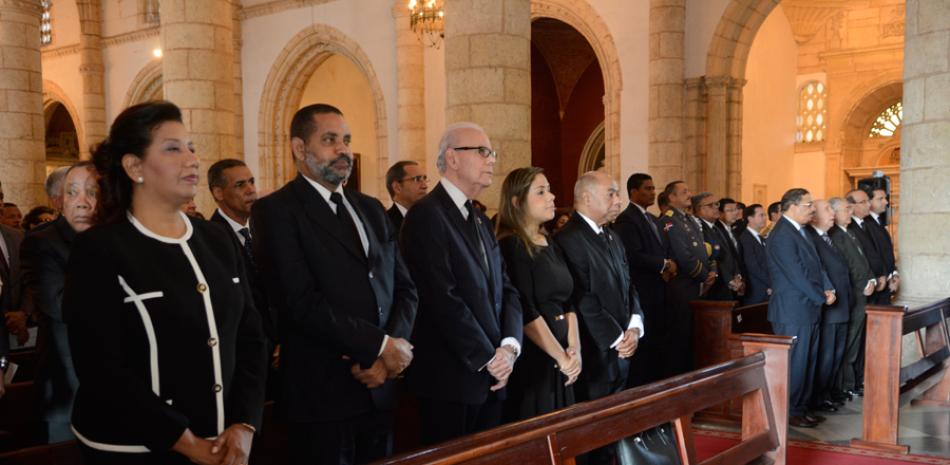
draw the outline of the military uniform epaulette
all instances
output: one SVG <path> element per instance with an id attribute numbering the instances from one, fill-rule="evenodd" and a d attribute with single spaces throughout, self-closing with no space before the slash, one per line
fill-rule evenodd
<path id="1" fill-rule="evenodd" d="M 674 212 L 671 208 L 669 211 L 668 209 L 664 215 L 668 217 L 672 217 L 674 216 Z"/>

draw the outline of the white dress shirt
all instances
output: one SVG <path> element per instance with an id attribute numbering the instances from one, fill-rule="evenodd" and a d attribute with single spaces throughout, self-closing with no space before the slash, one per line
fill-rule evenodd
<path id="1" fill-rule="evenodd" d="M 239 240 L 242 246 L 245 245 L 245 238 L 239 231 L 242 229 L 249 229 L 249 223 L 242 225 L 234 220 L 223 212 L 220 208 L 216 209 L 216 210 L 219 215 L 223 217 L 235 233 Z"/>

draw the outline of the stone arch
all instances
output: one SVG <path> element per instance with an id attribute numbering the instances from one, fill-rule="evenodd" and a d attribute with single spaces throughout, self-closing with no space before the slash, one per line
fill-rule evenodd
<path id="1" fill-rule="evenodd" d="M 302 30 L 287 43 L 270 69 L 263 88 L 258 124 L 260 133 L 259 142 L 260 171 L 259 181 L 265 189 L 273 190 L 294 176 L 296 172 L 290 148 L 289 128 L 293 116 L 302 98 L 305 86 L 316 69 L 330 56 L 335 54 L 345 56 L 362 72 L 374 94 L 377 138 L 377 163 L 380 168 L 377 181 L 380 191 L 385 188 L 382 174 L 389 162 L 387 124 L 384 96 L 371 62 L 358 43 L 337 29 L 323 24 L 315 24 Z"/>
<path id="2" fill-rule="evenodd" d="M 854 168 L 860 166 L 864 142 L 875 119 L 883 110 L 903 97 L 903 84 L 900 76 L 893 76 L 892 79 L 881 82 L 870 83 L 865 87 L 853 93 L 856 97 L 852 102 L 841 125 L 841 174 L 839 178 L 841 189 L 850 187 L 850 181 L 846 173 L 849 168 Z M 827 169 L 834 169 L 829 165 Z"/>
<path id="3" fill-rule="evenodd" d="M 531 0 L 531 19 L 549 18 L 561 21 L 578 31 L 587 41 L 593 49 L 599 63 L 604 81 L 604 98 L 605 120 L 604 124 L 605 166 L 608 173 L 615 176 L 620 176 L 620 111 L 621 93 L 623 85 L 618 53 L 612 36 L 606 24 L 588 2 L 579 2 L 575 0 Z"/>
<path id="4" fill-rule="evenodd" d="M 77 131 L 77 139 L 80 144 L 80 159 L 89 159 L 92 147 L 82 147 L 82 141 L 84 141 L 85 133 L 78 110 L 61 87 L 49 80 L 43 80 L 43 99 L 44 121 L 44 130 L 49 123 L 49 119 L 51 115 L 51 109 L 57 104 L 62 105 L 68 112 Z"/>
<path id="5" fill-rule="evenodd" d="M 759 28 L 775 7 L 779 4 L 781 0 L 732 0 L 726 8 L 714 32 L 707 56 L 706 71 L 706 76 L 725 77 L 744 80 L 746 65 L 751 46 Z"/>
<path id="6" fill-rule="evenodd" d="M 148 101 L 153 100 L 164 95 L 162 75 L 162 64 L 160 60 L 153 60 L 143 67 L 136 75 L 126 95 L 125 103 L 125 107 Z"/>

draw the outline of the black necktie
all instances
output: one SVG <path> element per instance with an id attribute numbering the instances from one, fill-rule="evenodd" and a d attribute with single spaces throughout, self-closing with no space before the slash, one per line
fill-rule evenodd
<path id="1" fill-rule="evenodd" d="M 244 240 L 243 245 L 243 250 L 245 257 L 247 261 L 248 268 L 248 272 L 256 270 L 256 266 L 253 254 L 253 249 L 251 241 L 251 236 L 248 228 L 245 227 L 238 230 L 238 233 L 242 236 Z"/>
<path id="2" fill-rule="evenodd" d="M 821 237 L 828 246 L 832 246 L 833 248 L 833 244 L 830 238 L 827 234 L 822 234 Z"/>
<path id="3" fill-rule="evenodd" d="M 488 262 L 486 250 L 482 240 L 479 226 L 480 220 L 476 215 L 471 201 L 467 200 L 465 203 L 465 207 L 467 211 L 468 215 L 466 222 L 468 225 L 470 231 L 470 235 L 481 254 L 486 269 L 490 268 Z"/>
<path id="4" fill-rule="evenodd" d="M 356 225 L 351 216 L 343 201 L 342 195 L 338 192 L 332 192 L 329 199 L 336 205 L 336 216 L 340 221 L 344 228 L 348 233 L 347 236 L 357 248 L 365 253 Z"/>
<path id="5" fill-rule="evenodd" d="M 655 223 L 654 216 L 645 210 L 643 211 L 645 219 L 652 230 L 654 234 L 658 241 L 658 242 L 663 243 L 657 227 Z"/>

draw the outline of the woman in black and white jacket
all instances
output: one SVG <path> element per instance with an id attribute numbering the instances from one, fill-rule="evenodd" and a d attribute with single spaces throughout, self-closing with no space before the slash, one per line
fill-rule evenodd
<path id="1" fill-rule="evenodd" d="M 175 463 L 246 464 L 252 438 L 261 421 L 267 363 L 264 334 L 248 288 L 238 246 L 219 225 L 186 217 L 178 208 L 196 195 L 198 184 L 198 161 L 177 107 L 169 102 L 152 102 L 127 108 L 115 121 L 108 137 L 93 157 L 100 176 L 99 225 L 77 237 L 69 260 L 63 310 L 80 385 L 72 417 L 72 428 L 79 441 L 87 464 L 170 464 Z"/>

